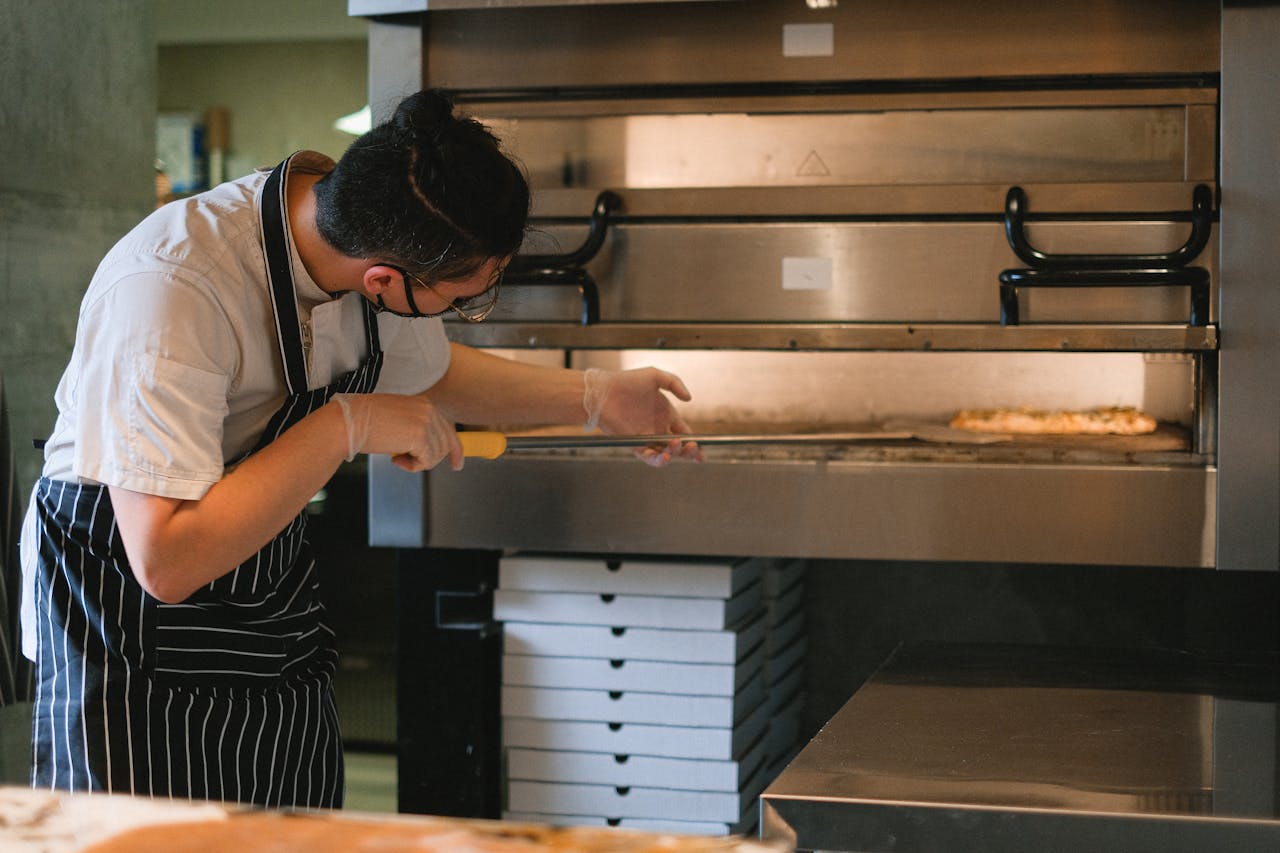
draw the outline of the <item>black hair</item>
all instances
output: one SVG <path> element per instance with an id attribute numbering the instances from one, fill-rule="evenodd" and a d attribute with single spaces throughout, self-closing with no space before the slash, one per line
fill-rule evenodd
<path id="1" fill-rule="evenodd" d="M 503 152 L 498 139 L 482 124 L 470 117 L 455 114 L 453 100 L 438 90 L 423 90 L 402 100 L 391 118 L 358 138 L 341 157 L 334 169 L 315 184 L 316 224 L 322 238 L 348 257 L 385 261 L 442 281 L 472 276 L 488 259 L 513 255 L 523 239 L 529 213 L 529 186 L 519 166 Z"/>

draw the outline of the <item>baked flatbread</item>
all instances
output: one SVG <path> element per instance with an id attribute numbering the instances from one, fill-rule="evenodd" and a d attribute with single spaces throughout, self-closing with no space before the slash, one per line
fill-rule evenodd
<path id="1" fill-rule="evenodd" d="M 1030 435 L 1139 435 L 1155 432 L 1157 425 L 1156 419 L 1132 407 L 1102 407 L 1088 410 L 1042 410 L 1027 408 L 1012 409 L 1008 408 L 962 410 L 953 417 L 949 425 L 954 428 L 978 432 L 1006 433 Z"/>

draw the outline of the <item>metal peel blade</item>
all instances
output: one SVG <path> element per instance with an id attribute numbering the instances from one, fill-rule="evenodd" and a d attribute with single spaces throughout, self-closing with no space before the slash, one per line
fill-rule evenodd
<path id="1" fill-rule="evenodd" d="M 510 451 L 585 448 L 665 446 L 674 439 L 706 445 L 815 444 L 826 444 L 910 439 L 917 436 L 909 431 L 883 431 L 774 434 L 715 434 L 587 435 L 509 436 L 500 432 L 468 430 L 459 433 L 465 456 L 495 459 Z"/>

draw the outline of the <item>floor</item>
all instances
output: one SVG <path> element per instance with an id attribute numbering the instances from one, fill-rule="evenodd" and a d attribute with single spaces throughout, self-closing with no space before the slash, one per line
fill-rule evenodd
<path id="1" fill-rule="evenodd" d="M 395 813 L 397 809 L 397 777 L 396 756 L 392 754 L 348 751 L 346 755 L 346 794 L 344 808 L 349 811 L 384 813 Z"/>
<path id="2" fill-rule="evenodd" d="M 395 813 L 397 809 L 396 710 L 395 660 L 396 651 L 394 551 L 366 547 L 366 477 L 363 469 L 351 464 L 340 471 L 310 506 L 309 538 L 321 558 L 318 564 L 328 612 L 327 621 L 335 631 L 340 665 L 335 682 L 336 701 L 346 744 L 346 810 Z"/>

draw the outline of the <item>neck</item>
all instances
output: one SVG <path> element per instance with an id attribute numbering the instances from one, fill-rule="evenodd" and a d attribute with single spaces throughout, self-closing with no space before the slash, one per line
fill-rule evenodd
<path id="1" fill-rule="evenodd" d="M 348 257 L 334 249 L 320 234 L 315 223 L 315 198 L 312 188 L 321 176 L 307 173 L 292 173 L 288 178 L 286 190 L 288 223 L 298 254 L 309 276 L 324 291 L 334 296 L 359 288 L 360 275 L 367 264 L 361 260 Z"/>

